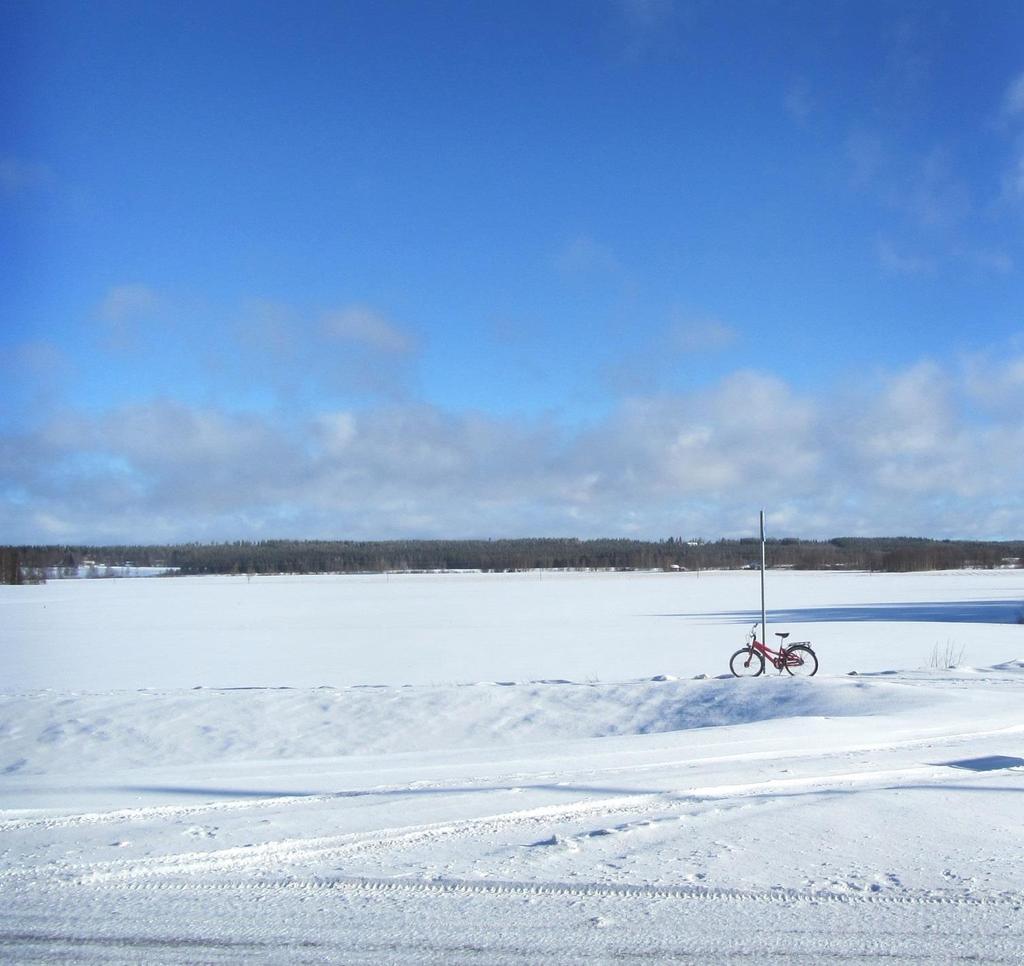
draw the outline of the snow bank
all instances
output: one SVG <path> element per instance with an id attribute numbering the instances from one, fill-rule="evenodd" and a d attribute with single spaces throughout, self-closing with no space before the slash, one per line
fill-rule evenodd
<path id="1" fill-rule="evenodd" d="M 344 689 L 251 689 L 85 693 L 44 692 L 0 697 L 0 775 L 70 773 L 101 769 L 241 760 L 298 759 L 418 751 L 667 732 L 784 718 L 892 713 L 942 698 L 913 687 L 860 679 L 816 679 L 763 678 L 758 680 L 642 681 L 613 684 L 550 682 L 422 687 L 356 687 Z"/>

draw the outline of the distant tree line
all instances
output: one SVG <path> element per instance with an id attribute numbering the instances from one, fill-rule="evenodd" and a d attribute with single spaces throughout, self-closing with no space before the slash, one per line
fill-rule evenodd
<path id="1" fill-rule="evenodd" d="M 25 546 L 0 548 L 0 572 L 4 583 L 18 582 L 24 574 L 75 572 L 82 566 L 110 567 L 123 566 L 172 568 L 179 574 L 238 574 L 333 573 L 456 570 L 509 571 L 540 569 L 686 569 L 735 569 L 760 565 L 760 544 L 757 538 L 708 541 L 671 537 L 664 540 L 545 538 L 494 540 L 303 541 L 286 540 L 242 541 L 209 544 L 92 546 Z M 887 538 L 842 537 L 821 541 L 794 538 L 770 539 L 767 545 L 767 566 L 816 570 L 841 569 L 898 572 L 1020 565 L 1024 554 L 1024 541 L 1010 542 L 953 541 L 903 537 Z"/>
<path id="2" fill-rule="evenodd" d="M 0 584 L 21 584 L 23 580 L 20 557 L 18 550 L 10 547 L 1 547 L 0 552 Z"/>

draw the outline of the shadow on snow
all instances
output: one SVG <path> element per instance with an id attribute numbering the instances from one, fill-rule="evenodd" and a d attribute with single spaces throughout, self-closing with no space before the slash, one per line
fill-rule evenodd
<path id="1" fill-rule="evenodd" d="M 605 787 L 580 784 L 544 783 L 540 784 L 427 787 L 404 787 L 341 791 L 325 791 L 221 788 L 216 787 L 159 785 L 121 786 L 115 789 L 120 792 L 199 796 L 211 799 L 218 798 L 316 798 L 333 799 L 419 795 L 476 794 L 491 792 L 550 791 L 568 794 L 586 793 L 591 794 L 631 796 L 671 796 L 671 792 L 661 789 Z"/>
<path id="2" fill-rule="evenodd" d="M 605 795 L 657 797 L 685 800 L 703 800 L 729 796 L 693 794 L 681 794 L 671 789 L 629 788 L 569 783 L 543 783 L 518 785 L 456 786 L 430 788 L 403 787 L 342 791 L 285 791 L 185 786 L 125 786 L 119 790 L 128 792 L 201 796 L 207 798 L 297 798 L 314 797 L 329 799 L 423 795 L 477 794 L 491 792 L 524 791 L 547 791 L 571 794 L 579 793 Z M 1024 758 L 1000 755 L 934 763 L 952 768 L 978 772 L 1020 769 L 1024 764 Z M 881 790 L 926 790 L 1007 791 L 1024 792 L 1024 788 L 974 786 L 938 782 L 933 784 L 914 784 L 883 786 Z M 816 788 L 811 790 L 794 792 L 775 791 L 748 796 L 754 798 L 776 798 L 852 794 L 859 790 Z"/>
<path id="3" fill-rule="evenodd" d="M 869 621 L 1015 624 L 1024 622 L 1024 602 L 1000 599 L 984 600 L 881 603 L 769 610 L 769 623 L 840 622 L 865 622 Z M 751 609 L 722 612 L 664 614 L 650 615 L 658 617 L 703 617 L 717 619 L 724 623 L 751 623 L 760 621 L 760 610 Z"/>

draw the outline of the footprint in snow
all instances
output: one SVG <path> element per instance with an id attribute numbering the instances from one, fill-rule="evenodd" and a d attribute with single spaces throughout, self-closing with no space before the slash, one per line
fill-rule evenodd
<path id="1" fill-rule="evenodd" d="M 549 838 L 530 843 L 529 848 L 559 846 L 573 850 L 578 850 L 578 845 L 570 839 L 565 838 L 556 834 L 552 834 Z"/>
<path id="2" fill-rule="evenodd" d="M 218 827 L 192 825 L 184 830 L 182 834 L 194 838 L 211 838 L 216 837 Z"/>

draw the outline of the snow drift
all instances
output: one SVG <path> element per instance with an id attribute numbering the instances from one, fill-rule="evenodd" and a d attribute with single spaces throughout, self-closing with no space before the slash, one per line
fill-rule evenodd
<path id="1" fill-rule="evenodd" d="M 808 680 L 769 677 L 754 680 L 640 681 L 615 684 L 544 682 L 425 687 L 370 687 L 302 689 L 247 689 L 89 693 L 52 693 L 0 696 L 0 774 L 20 775 L 224 761 L 333 757 L 659 733 L 776 719 L 894 713 L 938 698 L 909 687 L 868 679 Z"/>

